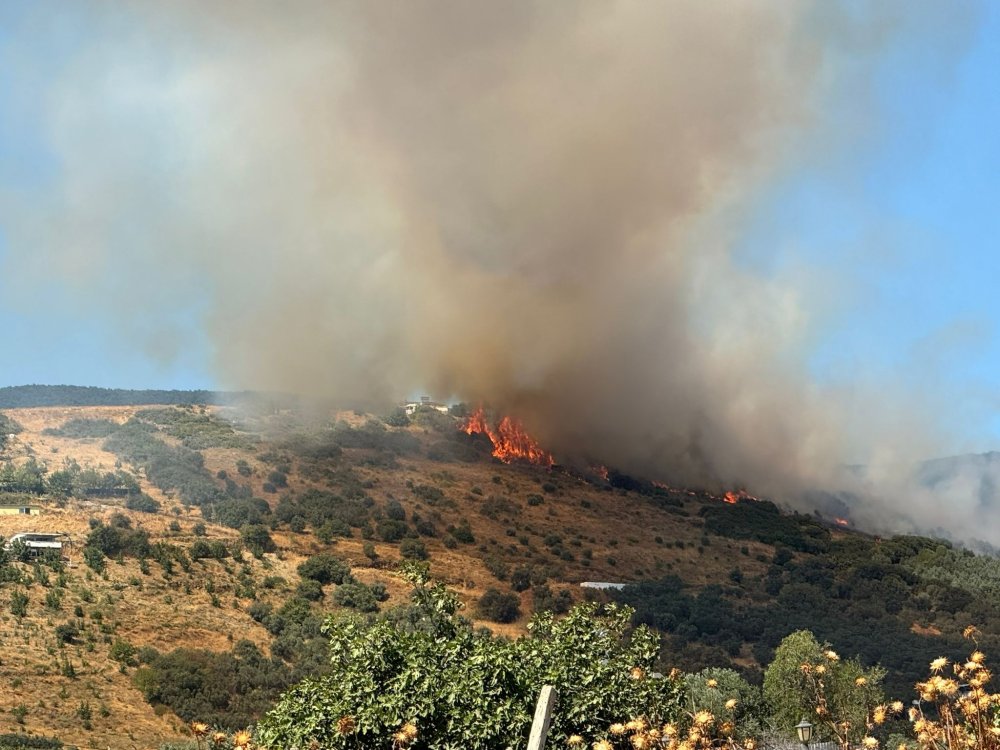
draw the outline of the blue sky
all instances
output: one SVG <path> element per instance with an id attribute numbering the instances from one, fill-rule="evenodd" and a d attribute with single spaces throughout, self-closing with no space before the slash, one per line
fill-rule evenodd
<path id="1" fill-rule="evenodd" d="M 820 381 L 847 382 L 860 370 L 879 372 L 903 386 L 924 389 L 967 422 L 967 442 L 977 448 L 1000 447 L 1000 162 L 1000 10 L 987 3 L 973 33 L 941 63 L 919 37 L 891 47 L 877 65 L 872 86 L 871 130 L 859 139 L 847 163 L 824 158 L 822 149 L 785 169 L 757 199 L 736 252 L 743 263 L 768 274 L 805 264 L 836 281 L 844 296 L 828 313 L 807 356 L 809 369 Z M 14 247 L 0 224 L 0 330 L 5 345 L 0 364 L 0 386 L 28 383 L 67 383 L 118 387 L 210 388 L 218 384 L 211 365 L 212 346 L 202 326 L 203 308 L 196 293 L 172 320 L 144 320 L 140 311 L 133 324 L 135 331 L 168 329 L 184 345 L 142 346 L 134 335 L 124 342 L 107 306 L 82 307 L 65 303 L 60 285 L 33 280 L 27 290 L 11 274 L 13 253 L 29 252 L 24 246 Z M 48 189 L 59 180 L 60 164 L 45 140 L 43 124 L 25 80 L 42 85 L 68 62 L 84 34 L 69 13 L 31 60 L 31 75 L 0 56 L 0 201 Z M 26 3 L 0 1 L 0 51 L 10 39 Z"/>
<path id="2" fill-rule="evenodd" d="M 783 265 L 810 265 L 845 292 L 845 299 L 826 319 L 808 361 L 816 379 L 848 383 L 858 373 L 879 373 L 886 381 L 928 392 L 966 425 L 964 439 L 977 449 L 1000 448 L 1000 183 L 1000 15 L 997 4 L 986 4 L 972 39 L 942 71 L 926 60 L 932 53 L 916 44 L 895 49 L 880 62 L 874 82 L 874 124 L 845 166 L 815 158 L 807 166 L 790 169 L 760 200 L 739 250 L 746 264 L 778 273 Z"/>

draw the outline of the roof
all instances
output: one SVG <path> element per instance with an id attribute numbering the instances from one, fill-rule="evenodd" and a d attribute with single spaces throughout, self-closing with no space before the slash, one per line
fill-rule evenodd
<path id="1" fill-rule="evenodd" d="M 24 532 L 12 535 L 5 545 L 8 547 L 13 543 L 19 541 L 30 547 L 41 548 L 50 548 L 57 549 L 62 547 L 63 543 L 66 538 L 66 534 L 62 533 Z"/>

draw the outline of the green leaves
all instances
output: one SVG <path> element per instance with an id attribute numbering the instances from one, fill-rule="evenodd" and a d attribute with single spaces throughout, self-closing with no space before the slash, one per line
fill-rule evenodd
<path id="1" fill-rule="evenodd" d="M 644 627 L 629 633 L 630 609 L 611 605 L 602 611 L 596 604 L 582 604 L 558 621 L 548 614 L 537 617 L 530 626 L 530 636 L 513 641 L 474 631 L 469 623 L 458 615 L 461 603 L 445 587 L 429 580 L 425 566 L 410 565 L 405 573 L 416 587 L 412 595 L 416 617 L 364 621 L 354 616 L 327 622 L 334 673 L 321 680 L 307 680 L 289 691 L 257 728 L 262 747 L 304 747 L 315 741 L 323 748 L 385 748 L 393 745 L 393 734 L 406 722 L 415 722 L 419 732 L 411 748 L 487 750 L 525 744 L 535 701 L 542 684 L 556 685 L 560 703 L 549 733 L 554 747 L 574 732 L 597 736 L 610 722 L 641 714 L 655 721 L 675 718 L 680 708 L 681 686 L 676 682 L 648 677 L 658 650 L 658 637 Z M 344 716 L 353 718 L 353 731 L 342 735 L 337 725 Z"/>

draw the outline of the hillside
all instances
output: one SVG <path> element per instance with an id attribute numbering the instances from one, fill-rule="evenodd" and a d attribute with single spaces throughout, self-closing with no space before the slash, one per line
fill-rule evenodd
<path id="1" fill-rule="evenodd" d="M 614 596 L 637 607 L 637 618 L 665 632 L 662 662 L 689 670 L 732 663 L 753 679 L 783 636 L 807 627 L 843 651 L 889 667 L 889 691 L 904 696 L 932 657 L 961 653 L 960 630 L 972 621 L 981 627 L 986 649 L 1000 643 L 1000 569 L 995 560 L 955 550 L 945 543 L 921 538 L 875 539 L 749 498 L 730 504 L 708 493 L 660 487 L 598 468 L 590 473 L 496 461 L 488 437 L 459 430 L 462 420 L 430 410 L 417 413 L 411 425 L 397 414 L 387 419 L 351 412 L 303 414 L 260 402 L 254 406 L 58 406 L 7 410 L 0 504 L 39 506 L 40 515 L 0 515 L 0 536 L 29 531 L 66 533 L 68 562 L 18 562 L 16 551 L 0 569 L 0 675 L 10 687 L 0 699 L 0 732 L 29 731 L 83 747 L 149 747 L 186 736 L 186 723 L 196 718 L 237 727 L 254 718 L 300 677 L 325 668 L 325 642 L 318 628 L 324 616 L 339 609 L 404 613 L 409 589 L 394 570 L 403 557 L 428 560 L 430 571 L 460 594 L 468 615 L 498 633 L 520 634 L 536 609 L 562 611 L 585 595 L 581 581 L 637 582 Z"/>

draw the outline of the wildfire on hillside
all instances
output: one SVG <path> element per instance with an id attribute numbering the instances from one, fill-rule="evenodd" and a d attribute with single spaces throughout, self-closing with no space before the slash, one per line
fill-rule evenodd
<path id="1" fill-rule="evenodd" d="M 742 501 L 756 501 L 759 499 L 751 495 L 744 490 L 740 489 L 735 491 L 732 490 L 726 491 L 720 499 L 729 504 L 736 504 Z"/>
<path id="2" fill-rule="evenodd" d="M 683 494 L 696 498 L 722 501 L 728 504 L 736 504 L 742 501 L 758 501 L 759 499 L 742 489 L 736 490 L 728 490 L 721 495 L 717 495 L 707 491 L 698 491 L 685 488 L 677 488 L 654 480 L 652 483 L 655 487 L 676 493 Z"/>
<path id="3" fill-rule="evenodd" d="M 846 527 L 850 526 L 850 521 L 847 519 L 838 517 L 833 519 L 836 524 L 843 527 Z"/>
<path id="4" fill-rule="evenodd" d="M 509 416 L 504 416 L 495 426 L 491 424 L 483 408 L 479 407 L 465 422 L 462 429 L 468 434 L 484 434 L 489 437 L 493 445 L 492 455 L 504 462 L 524 461 L 543 466 L 550 467 L 555 463 L 553 455 L 541 448 L 537 441 L 526 432 L 519 421 Z"/>

